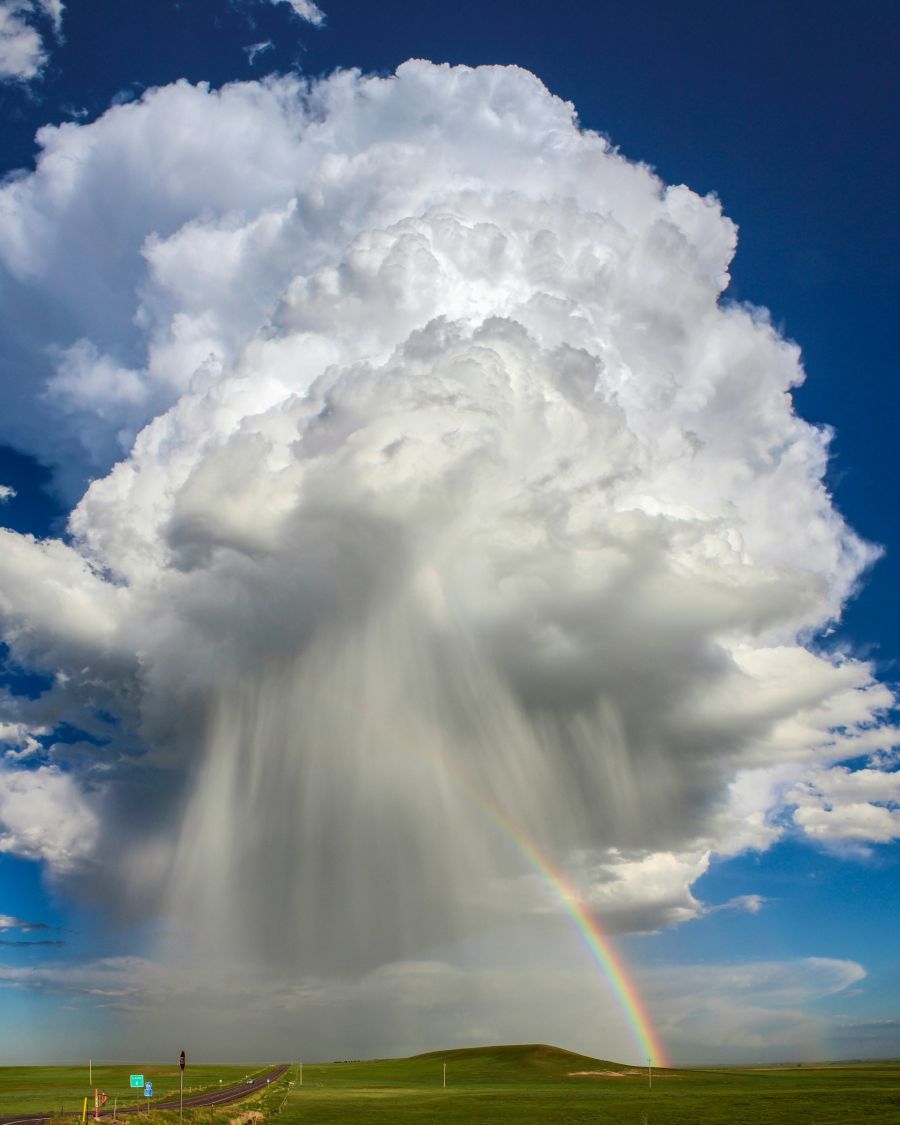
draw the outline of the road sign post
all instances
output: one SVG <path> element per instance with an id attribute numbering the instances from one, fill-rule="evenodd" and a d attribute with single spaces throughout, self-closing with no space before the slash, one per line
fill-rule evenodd
<path id="1" fill-rule="evenodd" d="M 186 1059 L 184 1050 L 182 1050 L 179 1057 L 180 1077 L 180 1098 L 179 1121 L 179 1125 L 182 1125 L 183 1113 L 183 1082 L 185 1065 Z"/>

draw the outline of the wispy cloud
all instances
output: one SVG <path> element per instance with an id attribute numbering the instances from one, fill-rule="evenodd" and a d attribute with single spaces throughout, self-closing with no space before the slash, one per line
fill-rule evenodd
<path id="1" fill-rule="evenodd" d="M 274 43 L 270 40 L 269 40 L 246 46 L 243 48 L 248 57 L 248 62 L 250 66 L 254 65 L 256 58 L 261 54 L 274 48 Z"/>
<path id="2" fill-rule="evenodd" d="M 810 957 L 783 961 L 671 966 L 646 970 L 641 979 L 654 1010 L 661 1013 L 661 1031 L 674 1054 L 685 1061 L 728 1060 L 738 1062 L 765 1061 L 781 1057 L 822 1059 L 822 1036 L 827 1034 L 832 1018 L 815 1011 L 816 1002 L 842 992 L 866 978 L 865 969 L 855 961 Z"/>
<path id="3" fill-rule="evenodd" d="M 63 946 L 67 943 L 62 939 L 50 940 L 35 940 L 31 941 L 25 940 L 14 940 L 0 939 L 0 946 L 13 947 L 58 947 Z"/>
<path id="4" fill-rule="evenodd" d="M 325 21 L 325 13 L 311 0 L 268 0 L 273 4 L 286 3 L 299 18 L 316 26 L 322 26 Z"/>
<path id="5" fill-rule="evenodd" d="M 0 931 L 15 929 L 27 932 L 43 931 L 51 928 L 47 923 L 28 921 L 10 916 L 0 914 Z"/>
<path id="6" fill-rule="evenodd" d="M 289 7 L 298 18 L 316 27 L 324 26 L 326 19 L 325 12 L 312 0 L 241 0 L 245 5 L 267 3 L 275 6 L 282 5 Z"/>

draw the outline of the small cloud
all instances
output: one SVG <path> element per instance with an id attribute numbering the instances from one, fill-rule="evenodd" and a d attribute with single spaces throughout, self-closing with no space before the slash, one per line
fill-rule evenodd
<path id="1" fill-rule="evenodd" d="M 262 42 L 246 46 L 243 49 L 247 55 L 249 65 L 254 65 L 256 56 L 274 48 L 274 43 L 270 40 Z"/>
<path id="2" fill-rule="evenodd" d="M 0 772 L 0 854 L 12 854 L 31 859 L 48 861 L 63 870 L 73 870 L 95 846 L 98 829 L 98 818 L 69 775 L 52 766 L 41 766 L 36 769 L 17 769 L 4 765 Z"/>
<path id="3" fill-rule="evenodd" d="M 39 0 L 39 7 L 45 15 L 51 21 L 55 35 L 59 38 L 61 34 L 64 5 L 61 0 Z"/>
<path id="4" fill-rule="evenodd" d="M 15 929 L 24 932 L 44 931 L 51 929 L 48 924 L 40 922 L 32 922 L 17 918 L 12 916 L 0 914 L 0 931 L 5 931 Z"/>
<path id="5" fill-rule="evenodd" d="M 325 13 L 311 0 L 268 0 L 270 4 L 277 5 L 283 3 L 289 5 L 296 15 L 300 18 L 316 27 L 323 26 L 326 18 Z"/>
<path id="6" fill-rule="evenodd" d="M 63 5 L 62 0 L 0 0 L 0 81 L 28 81 L 38 77 L 46 64 L 48 56 L 40 29 L 40 25 L 45 19 L 50 21 L 55 39 L 61 39 Z"/>
<path id="7" fill-rule="evenodd" d="M 831 849 L 868 855 L 872 844 L 886 844 L 900 837 L 900 771 L 889 768 L 867 768 L 852 770 L 842 765 L 817 770 L 795 786 L 789 796 L 796 806 L 793 813 L 794 822 L 813 840 Z"/>
<path id="8" fill-rule="evenodd" d="M 28 81 L 37 77 L 46 63 L 47 57 L 40 33 L 31 25 L 32 5 L 18 0 L 8 0 L 0 4 L 0 81 Z"/>
<path id="9" fill-rule="evenodd" d="M 704 912 L 708 914 L 720 911 L 727 911 L 738 913 L 758 914 L 768 900 L 764 896 L 757 894 L 748 894 L 735 897 L 724 903 L 706 908 Z"/>
<path id="10" fill-rule="evenodd" d="M 53 947 L 59 947 L 67 944 L 62 940 L 49 940 L 51 939 L 30 941 L 22 940 L 8 940 L 0 939 L 0 946 L 9 947 L 26 947 L 30 946 Z"/>
<path id="11" fill-rule="evenodd" d="M 311 23 L 315 26 L 321 26 L 325 20 L 325 13 L 311 0 L 269 0 L 273 3 L 285 2 L 289 4 L 296 14 L 301 18 Z"/>
<path id="12" fill-rule="evenodd" d="M 14 498 L 17 494 L 15 489 L 6 485 L 0 485 L 0 503 L 4 503 Z"/>

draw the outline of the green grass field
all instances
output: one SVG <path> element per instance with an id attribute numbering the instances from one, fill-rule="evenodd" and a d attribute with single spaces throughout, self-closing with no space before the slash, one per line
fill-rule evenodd
<path id="1" fill-rule="evenodd" d="M 119 1106 L 158 1101 L 179 1092 L 179 1069 L 177 1063 L 169 1065 L 93 1065 L 90 1084 L 88 1065 L 76 1067 L 0 1067 L 0 1117 L 51 1110 L 69 1115 L 77 1112 L 80 1118 L 84 1097 L 88 1095 L 91 1112 L 95 1087 L 109 1095 L 106 1108 L 111 1109 L 116 1098 Z M 230 1085 L 260 1071 L 261 1067 L 200 1065 L 190 1066 L 185 1075 L 185 1094 L 223 1085 Z M 143 1090 L 129 1088 L 129 1075 L 138 1072 L 153 1084 L 154 1094 L 153 1099 L 144 1099 Z"/>
<path id="2" fill-rule="evenodd" d="M 648 1089 L 648 1072 L 539 1045 L 527 1045 L 438 1052 L 402 1059 L 304 1065 L 302 1086 L 298 1068 L 292 1067 L 285 1079 L 236 1106 L 185 1111 L 185 1125 L 218 1125 L 247 1120 L 247 1111 L 255 1110 L 274 1125 L 390 1125 L 454 1123 L 461 1125 L 768 1125 L 898 1125 L 900 1121 L 900 1062 L 747 1069 L 687 1069 L 653 1072 L 653 1087 Z M 61 1068 L 0 1068 L 0 1117 L 29 1108 L 51 1108 L 45 1092 L 70 1090 L 81 1073 Z M 250 1068 L 196 1067 L 193 1084 L 204 1074 L 207 1086 L 241 1079 Z M 177 1068 L 143 1068 L 164 1089 L 177 1088 Z M 176 1125 L 179 1115 L 157 1111 L 139 1119 L 146 1125 Z M 108 1068 L 111 1079 L 127 1082 L 128 1068 Z M 443 1089 L 443 1063 L 447 1063 L 447 1088 Z"/>

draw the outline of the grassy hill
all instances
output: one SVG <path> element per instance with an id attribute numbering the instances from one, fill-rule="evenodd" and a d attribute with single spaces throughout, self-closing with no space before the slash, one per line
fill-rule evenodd
<path id="1" fill-rule="evenodd" d="M 511 1080 L 520 1081 L 532 1078 L 537 1081 L 568 1077 L 573 1071 L 598 1069 L 619 1074 L 631 1073 L 633 1069 L 622 1064 L 597 1059 L 545 1044 L 519 1044 L 447 1050 L 417 1055 L 406 1061 L 411 1063 L 421 1061 L 431 1064 L 445 1062 L 457 1073 L 474 1076 L 480 1074 L 491 1075 L 495 1081 L 505 1074 Z"/>

